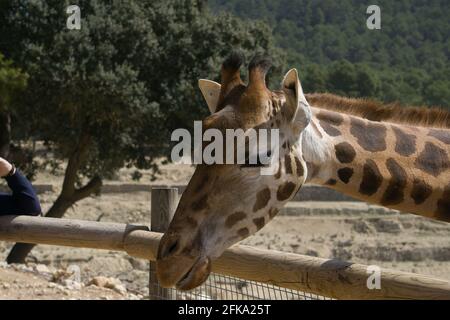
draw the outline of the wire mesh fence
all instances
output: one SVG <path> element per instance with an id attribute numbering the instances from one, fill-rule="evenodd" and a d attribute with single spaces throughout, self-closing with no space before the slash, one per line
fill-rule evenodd
<path id="1" fill-rule="evenodd" d="M 223 275 L 215 273 L 211 274 L 208 279 L 203 285 L 188 292 L 174 289 L 166 289 L 160 287 L 156 278 L 155 269 L 151 263 L 150 270 L 150 277 L 149 298 L 152 300 L 328 300 L 329 298 L 306 292 L 288 289 L 276 286 Z"/>
<path id="2" fill-rule="evenodd" d="M 260 300 L 322 300 L 328 298 L 314 294 L 280 287 L 268 284 L 212 273 L 203 285 L 190 291 L 182 291 L 174 289 L 160 288 L 155 272 L 156 268 L 154 262 L 150 262 L 150 273 L 149 298 L 153 300 Z M 158 232 L 165 232 L 167 229 L 172 218 L 178 203 L 178 188 L 172 188 L 162 187 L 160 188 L 152 188 L 151 199 L 151 230 Z"/>

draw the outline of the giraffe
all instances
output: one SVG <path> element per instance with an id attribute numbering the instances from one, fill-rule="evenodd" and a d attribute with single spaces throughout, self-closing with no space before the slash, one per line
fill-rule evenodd
<path id="1" fill-rule="evenodd" d="M 424 111 L 419 110 L 399 111 L 395 107 L 383 108 L 368 101 L 347 99 L 325 94 L 309 94 L 310 105 L 303 91 L 296 69 L 291 69 L 285 76 L 278 91 L 270 91 L 264 80 L 271 63 L 263 56 L 255 56 L 249 65 L 248 85 L 244 84 L 240 76 L 242 57 L 232 53 L 221 66 L 221 84 L 208 80 L 199 80 L 199 87 L 212 114 L 203 120 L 203 128 L 232 128 L 279 128 L 280 144 L 279 158 L 273 175 L 261 175 L 258 166 L 224 164 L 198 165 L 182 197 L 167 231 L 162 237 L 157 254 L 157 275 L 161 286 L 189 290 L 203 283 L 211 272 L 211 261 L 220 256 L 225 249 L 256 232 L 269 222 L 303 185 L 308 183 L 326 186 L 365 201 L 408 212 L 450 222 L 450 113 L 438 110 Z M 394 116 L 399 112 L 404 112 L 401 117 Z"/>

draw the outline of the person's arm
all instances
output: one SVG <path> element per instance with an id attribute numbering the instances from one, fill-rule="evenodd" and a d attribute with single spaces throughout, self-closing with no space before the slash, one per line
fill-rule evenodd
<path id="1" fill-rule="evenodd" d="M 0 215 L 12 214 L 15 215 L 39 215 L 41 212 L 40 204 L 36 194 L 31 184 L 23 175 L 4 159 L 0 158 L 0 176 L 6 180 L 9 187 L 12 191 L 12 194 L 0 193 Z"/>

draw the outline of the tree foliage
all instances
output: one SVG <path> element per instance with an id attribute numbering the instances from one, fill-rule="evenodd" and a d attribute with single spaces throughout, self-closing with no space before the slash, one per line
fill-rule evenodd
<path id="1" fill-rule="evenodd" d="M 448 61 L 450 53 L 449 26 L 450 7 L 447 0 L 407 0 L 397 1 L 381 0 L 376 3 L 381 9 L 381 30 L 369 30 L 366 26 L 368 2 L 359 0 L 344 0 L 340 1 L 324 0 L 317 1 L 305 0 L 252 0 L 248 1 L 230 0 L 210 0 L 209 4 L 215 12 L 231 12 L 243 18 L 262 20 L 272 27 L 278 45 L 286 52 L 289 65 L 298 67 L 306 87 L 343 94 L 373 97 L 386 101 L 399 101 L 404 103 L 449 106 L 450 68 Z M 338 72 L 345 77 L 344 84 L 337 84 L 334 80 Z M 368 88 L 373 80 L 380 87 L 372 89 Z M 358 81 L 369 81 L 358 89 Z M 337 70 L 341 67 L 346 67 L 350 70 Z M 310 80 L 316 80 L 319 84 L 311 83 Z M 357 70 L 362 70 L 360 74 L 356 75 Z"/>
<path id="2" fill-rule="evenodd" d="M 16 114 L 13 104 L 13 102 L 18 95 L 22 93 L 27 83 L 27 74 L 23 73 L 20 69 L 14 67 L 12 60 L 7 60 L 0 52 L 0 156 L 12 160 L 13 153 L 11 151 L 11 140 L 12 136 L 11 127 L 11 118 L 17 115 Z M 18 166 L 23 169 L 26 164 L 20 161 L 16 161 Z M 14 151 L 19 151 L 14 145 L 13 147 Z"/>
<path id="3" fill-rule="evenodd" d="M 61 194 L 46 215 L 60 217 L 74 203 L 98 191 L 103 178 L 110 176 L 119 168 L 134 165 L 140 168 L 152 168 L 154 158 L 167 154 L 171 130 L 180 127 L 192 127 L 192 121 L 206 115 L 207 109 L 197 87 L 198 78 L 217 78 L 220 62 L 233 49 L 240 48 L 247 57 L 258 51 L 265 51 L 276 59 L 275 64 L 281 67 L 282 61 L 271 40 L 270 29 L 262 23 L 247 23 L 228 14 L 213 17 L 204 8 L 204 2 L 195 0 L 113 1 L 63 1 L 59 0 L 16 2 L 12 0 L 2 2 L 0 10 L 0 34 L 5 35 L 0 42 L 0 50 L 30 75 L 28 88 L 18 103 L 24 116 L 16 120 L 26 122 L 27 136 L 44 140 L 57 159 L 68 160 Z M 81 10 L 81 30 L 67 30 L 66 25 L 66 9 L 69 4 L 78 4 Z M 9 261 L 22 261 L 30 247 L 19 246 Z"/>
<path id="4" fill-rule="evenodd" d="M 0 54 L 0 112 L 5 112 L 10 105 L 12 99 L 26 87 L 27 79 L 27 75 L 17 68 L 13 66 L 13 62 L 11 60 L 7 60 L 1 52 Z"/>

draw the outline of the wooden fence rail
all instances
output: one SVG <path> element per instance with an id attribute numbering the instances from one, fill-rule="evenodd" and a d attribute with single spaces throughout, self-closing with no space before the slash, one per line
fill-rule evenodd
<path id="1" fill-rule="evenodd" d="M 273 284 L 278 286 L 312 293 L 338 299 L 450 299 L 450 282 L 427 276 L 385 269 L 381 269 L 381 288 L 369 290 L 367 286 L 368 266 L 270 250 L 264 250 L 242 245 L 236 245 L 228 250 L 213 263 L 213 272 L 259 282 Z M 36 217 L 18 216 L 2 216 L 0 220 L 0 240 L 18 242 L 124 251 L 135 257 L 155 261 L 157 249 L 161 234 L 149 231 L 148 227 L 137 225 Z"/>

